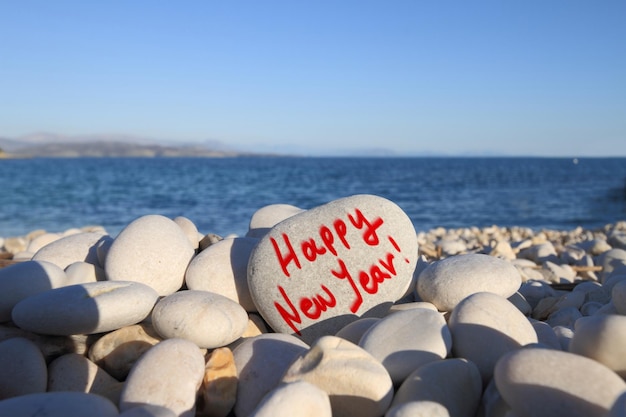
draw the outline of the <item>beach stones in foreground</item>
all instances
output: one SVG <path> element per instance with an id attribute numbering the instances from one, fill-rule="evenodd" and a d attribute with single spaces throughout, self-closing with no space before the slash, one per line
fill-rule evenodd
<path id="1" fill-rule="evenodd" d="M 46 392 L 25 395 L 2 401 L 0 401 L 0 416 L 15 417 L 49 416 L 78 417 L 115 417 L 119 416 L 117 408 L 113 402 L 99 395 L 79 392 Z"/>
<path id="2" fill-rule="evenodd" d="M 285 374 L 282 381 L 287 382 L 306 381 L 319 387 L 329 395 L 333 417 L 377 417 L 383 415 L 391 403 L 393 395 L 393 385 L 389 374 L 379 361 L 357 345 L 335 336 L 324 336 L 315 341 L 308 352 L 294 361 Z"/>
<path id="3" fill-rule="evenodd" d="M 108 279 L 112 281 L 137 281 L 154 288 L 160 296 L 168 295 L 173 293 L 182 287 L 186 269 L 195 252 L 185 232 L 172 219 L 159 215 L 146 215 L 133 221 L 124 228 L 115 239 L 108 250 L 105 262 L 105 271 Z"/>
<path id="4" fill-rule="evenodd" d="M 275 226 L 261 239 L 252 253 L 248 268 L 248 283 L 253 300 L 261 315 L 275 331 L 297 335 L 309 343 L 324 335 L 334 334 L 348 323 L 362 316 L 383 316 L 393 302 L 405 294 L 417 262 L 417 239 L 411 220 L 396 204 L 381 197 L 369 195 L 357 195 L 333 201 L 288 218 Z"/>
<path id="5" fill-rule="evenodd" d="M 423 308 L 415 308 L 393 313 L 377 322 L 363 335 L 358 344 L 365 350 L 382 363 L 389 373 L 395 385 L 399 385 L 410 373 L 424 364 L 445 358 L 450 351 L 452 344 L 452 340 L 450 332 L 442 314 L 432 310 Z"/>
<path id="6" fill-rule="evenodd" d="M 432 263 L 419 275 L 417 283 L 417 290 L 421 299 L 432 303 L 441 311 L 450 311 L 462 300 L 473 293 L 482 292 L 491 292 L 506 298 L 510 297 L 519 289 L 522 282 L 521 276 L 517 269 L 509 262 L 492 256 L 480 254 L 465 254 L 451 257 Z"/>
<path id="7" fill-rule="evenodd" d="M 258 240 L 251 238 L 228 238 L 213 244 L 196 255 L 190 263 L 185 274 L 185 280 L 187 287 L 191 290 L 203 290 L 223 295 L 240 304 L 249 312 L 256 312 L 256 307 L 253 302 L 248 288 L 247 275 L 248 262 L 252 251 Z"/>
<path id="8" fill-rule="evenodd" d="M 619 376 L 603 365 L 586 357 L 566 352 L 540 348 L 523 348 L 503 356 L 498 362 L 495 368 L 494 377 L 498 390 L 515 415 L 541 417 L 565 416 L 572 417 L 605 417 L 616 400 L 626 389 L 626 384 Z"/>
<path id="9" fill-rule="evenodd" d="M 91 263 L 95 265 L 99 265 L 97 250 L 98 245 L 103 243 L 112 238 L 100 232 L 87 232 L 70 235 L 54 241 L 43 247 L 31 258 L 35 261 L 47 261 L 55 264 L 64 269 L 72 263 L 80 261 Z"/>
<path id="10" fill-rule="evenodd" d="M 486 292 L 480 292 L 467 297 L 456 306 L 450 316 L 448 323 L 453 341 L 452 353 L 456 358 L 465 358 L 471 361 L 478 367 L 484 383 L 488 383 L 493 374 L 493 368 L 500 357 L 509 352 L 538 341 L 536 332 L 528 319 L 511 303 L 507 299 L 495 294 Z"/>
<path id="11" fill-rule="evenodd" d="M 162 298 L 155 306 L 152 313 L 152 323 L 155 330 L 164 338 L 182 338 L 193 342 L 201 348 L 214 348 L 224 346 L 231 343 L 240 337 L 246 329 L 248 324 L 248 317 L 244 309 L 238 304 L 230 299 L 215 293 L 204 291 L 184 290 Z"/>
<path id="12" fill-rule="evenodd" d="M 132 368 L 120 397 L 119 406 L 121 412 L 137 406 L 146 404 L 163 406 L 172 410 L 178 417 L 193 417 L 195 413 L 196 394 L 202 382 L 205 369 L 204 357 L 200 349 L 194 343 L 181 339 L 168 339 L 154 346 L 143 355 Z"/>
<path id="13" fill-rule="evenodd" d="M 39 334 L 60 335 L 93 334 L 110 331 L 142 321 L 149 315 L 158 298 L 157 293 L 151 288 L 138 282 L 108 281 L 102 281 L 68 286 L 50 290 L 28 297 L 17 304 L 12 311 L 13 322 L 19 327 Z"/>
<path id="14" fill-rule="evenodd" d="M 47 385 L 47 369 L 45 360 L 40 350 L 35 343 L 27 339 L 19 337 L 15 337 L 2 342 L 0 342 L 0 400 L 35 393 L 45 392 Z"/>

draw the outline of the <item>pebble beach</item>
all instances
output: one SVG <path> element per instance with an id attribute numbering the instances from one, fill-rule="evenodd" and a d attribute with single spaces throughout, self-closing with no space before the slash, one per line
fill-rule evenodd
<path id="1" fill-rule="evenodd" d="M 260 207 L 251 218 L 246 236 L 220 236 L 200 230 L 188 217 L 140 216 L 113 237 L 102 226 L 83 226 L 63 231 L 36 230 L 23 235 L 0 237 L 0 417 L 31 416 L 44 409 L 50 416 L 257 417 L 275 416 L 358 417 L 423 417 L 626 416 L 626 220 L 595 229 L 554 230 L 491 226 L 450 229 L 439 228 L 416 233 L 407 216 L 393 202 L 371 195 L 356 195 L 307 210 L 285 204 Z"/>

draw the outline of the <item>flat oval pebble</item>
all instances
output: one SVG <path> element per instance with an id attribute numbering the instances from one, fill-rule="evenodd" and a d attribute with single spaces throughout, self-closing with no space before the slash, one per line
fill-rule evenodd
<path id="1" fill-rule="evenodd" d="M 453 341 L 452 353 L 454 357 L 467 359 L 473 362 L 478 368 L 485 384 L 491 379 L 494 367 L 499 358 L 509 352 L 531 343 L 538 343 L 537 334 L 529 321 L 515 306 L 502 296 L 487 292 L 474 293 L 459 303 L 452 312 L 448 321 Z"/>
<path id="2" fill-rule="evenodd" d="M 0 402 L 0 416 L 7 417 L 32 417 L 36 416 L 55 417 L 118 417 L 118 409 L 111 401 L 99 395 L 77 392 L 46 392 L 25 395 L 1 401 Z"/>
<path id="3" fill-rule="evenodd" d="M 67 276 L 68 284 L 69 285 L 91 282 L 104 281 L 106 277 L 103 269 L 96 265 L 84 262 L 76 262 L 69 265 L 65 270 Z"/>
<path id="4" fill-rule="evenodd" d="M 257 310 L 251 298 L 247 280 L 247 268 L 250 255 L 258 240 L 251 238 L 233 238 L 222 240 L 210 246 L 194 257 L 186 271 L 185 280 L 188 289 L 208 291 L 222 295 L 242 305 L 246 311 L 253 312 Z"/>
<path id="5" fill-rule="evenodd" d="M 101 337 L 94 343 L 90 346 L 88 354 L 89 359 L 101 367 L 112 376 L 121 381 L 125 380 L 132 367 L 139 357 L 150 348 L 163 340 L 150 325 L 145 323 L 141 323 L 133 325 L 126 326 L 106 334 Z"/>
<path id="6" fill-rule="evenodd" d="M 163 216 L 157 215 L 147 215 L 134 220 L 121 231 L 110 246 L 105 262 L 105 271 L 109 280 L 116 281 L 137 281 L 154 288 L 160 296 L 168 295 L 173 293 L 182 287 L 186 269 L 195 252 L 187 236 L 179 226 L 171 220 Z"/>
<path id="7" fill-rule="evenodd" d="M 168 339 L 154 346 L 141 356 L 130 372 L 120 398 L 119 405 L 120 411 L 125 411 L 139 405 L 148 404 L 162 406 L 171 409 L 178 417 L 193 417 L 195 413 L 196 394 L 202 382 L 205 368 L 204 358 L 200 349 L 193 343 L 183 339 Z"/>
<path id="8" fill-rule="evenodd" d="M 252 417 L 333 417 L 329 397 L 327 393 L 315 385 L 304 381 L 299 381 L 280 385 L 265 396 L 263 400 L 250 416 Z"/>
<path id="9" fill-rule="evenodd" d="M 309 346 L 299 339 L 291 335 L 276 333 L 269 333 L 246 339 L 233 350 L 234 358 L 239 380 L 237 392 L 237 399 L 234 409 L 236 417 L 248 417 L 266 394 L 278 385 L 284 373 L 295 359 L 306 352 Z"/>
<path id="10" fill-rule="evenodd" d="M 204 291 L 185 290 L 177 292 L 163 298 L 157 303 L 152 312 L 152 324 L 155 330 L 164 338 L 180 338 L 188 340 L 203 348 L 213 348 L 225 346 L 239 338 L 247 328 L 248 318 L 246 311 L 238 304 L 230 299 L 215 293 Z"/>
<path id="11" fill-rule="evenodd" d="M 369 195 L 358 195 L 340 199 L 293 216 L 279 223 L 259 241 L 251 256 L 248 269 L 248 283 L 253 300 L 262 316 L 275 331 L 297 335 L 305 341 L 312 342 L 321 336 L 334 334 L 348 323 L 362 316 L 382 316 L 396 300 L 404 295 L 411 281 L 417 261 L 417 240 L 415 230 L 409 217 L 394 203 L 381 197 Z"/>
<path id="12" fill-rule="evenodd" d="M 395 385 L 399 385 L 414 370 L 427 363 L 445 358 L 450 351 L 452 344 L 451 335 L 443 315 L 438 312 L 424 308 L 416 308 L 394 313 L 382 319 L 376 323 L 363 335 L 358 344 L 362 348 L 383 364 L 389 373 Z"/>
<path id="13" fill-rule="evenodd" d="M 181 229 L 185 234 L 189 240 L 191 245 L 194 250 L 198 249 L 199 245 L 199 233 L 197 228 L 195 224 L 189 219 L 183 216 L 179 216 L 173 219 L 173 220 Z"/>
<path id="14" fill-rule="evenodd" d="M 83 355 L 72 353 L 58 357 L 48 365 L 48 391 L 71 391 L 91 393 L 101 395 L 117 403 L 121 389 L 121 383 L 114 378 Z"/>
<path id="15" fill-rule="evenodd" d="M 626 384 L 617 374 L 598 362 L 580 355 L 550 349 L 536 348 L 525 348 L 511 352 L 500 359 L 495 368 L 494 378 L 499 392 L 512 409 L 515 415 L 523 416 L 544 417 L 564 416 L 573 417 L 605 417 L 618 397 L 626 390 Z"/>
<path id="16" fill-rule="evenodd" d="M 246 234 L 247 237 L 259 238 L 265 235 L 273 226 L 286 219 L 304 211 L 303 209 L 289 204 L 271 204 L 258 209 L 251 217 L 249 224 L 248 232 Z"/>
<path id="17" fill-rule="evenodd" d="M 122 327 L 142 321 L 149 315 L 158 298 L 157 294 L 151 287 L 135 282 L 122 282 L 103 281 L 68 286 L 46 291 L 24 299 L 13 308 L 12 317 L 15 324 L 22 328 L 39 334 L 60 335 L 89 334 L 105 332 L 118 329 Z"/>
<path id="18" fill-rule="evenodd" d="M 97 251 L 97 247 L 100 242 L 111 238 L 107 235 L 99 232 L 87 232 L 67 236 L 59 239 L 43 247 L 33 255 L 32 260 L 37 261 L 47 261 L 55 264 L 63 269 L 75 262 L 81 261 L 99 265 Z"/>
<path id="19" fill-rule="evenodd" d="M 507 298 L 516 293 L 522 283 L 520 273 L 510 262 L 487 255 L 479 254 L 465 254 L 451 257 L 434 262 L 419 275 L 417 283 L 417 290 L 421 299 L 432 303 L 441 311 L 450 311 L 462 300 L 472 294 L 479 292 L 490 292 Z"/>
<path id="20" fill-rule="evenodd" d="M 323 336 L 314 342 L 309 351 L 301 357 L 294 361 L 285 374 L 282 381 L 287 382 L 306 381 L 319 387 L 329 395 L 333 417 L 380 417 L 388 409 L 393 397 L 393 385 L 390 377 L 383 365 L 363 349 L 354 344 L 336 336 Z"/>
<path id="21" fill-rule="evenodd" d="M 30 296 L 50 289 L 64 286 L 68 283 L 68 279 L 64 271 L 58 265 L 45 261 L 24 261 L 4 268 L 0 268 L 0 322 L 6 322 L 11 320 L 11 313 L 14 306 L 20 301 Z"/>
<path id="22" fill-rule="evenodd" d="M 464 359 L 452 358 L 437 361 L 426 364 L 411 373 L 402 384 L 397 391 L 393 401 L 392 407 L 407 403 L 428 401 L 441 404 L 447 411 L 451 417 L 474 416 L 479 405 L 482 393 L 482 382 L 480 374 L 475 364 Z"/>
<path id="23" fill-rule="evenodd" d="M 0 342 L 0 400 L 35 393 L 45 392 L 47 385 L 47 367 L 42 353 L 35 343 L 27 339 L 20 337 L 16 337 Z M 10 415 L 0 413 L 0 415 Z"/>
<path id="24" fill-rule="evenodd" d="M 368 317 L 366 318 L 362 318 L 354 321 L 345 326 L 336 333 L 335 336 L 340 337 L 357 345 L 358 345 L 363 335 L 376 323 L 381 320 L 380 318 Z"/>
<path id="25" fill-rule="evenodd" d="M 615 372 L 623 378 L 626 378 L 626 356 L 624 353 L 624 346 L 626 346 L 626 316 L 618 315 L 599 315 L 579 319 L 576 323 L 573 337 L 569 345 L 569 351 L 595 360 L 603 364 Z"/>

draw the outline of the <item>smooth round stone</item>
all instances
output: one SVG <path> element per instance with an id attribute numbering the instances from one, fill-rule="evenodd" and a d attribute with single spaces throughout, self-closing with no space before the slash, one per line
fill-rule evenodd
<path id="1" fill-rule="evenodd" d="M 520 251 L 518 255 L 519 257 L 531 260 L 536 263 L 540 264 L 546 261 L 558 261 L 558 256 L 556 250 L 554 246 L 551 242 L 545 242 L 541 243 L 538 243 Z"/>
<path id="2" fill-rule="evenodd" d="M 569 345 L 569 351 L 595 360 L 603 364 L 623 378 L 626 378 L 626 355 L 624 355 L 624 346 L 626 346 L 626 316 L 618 315 L 600 315 L 579 319 L 576 323 L 573 337 Z"/>
<path id="3" fill-rule="evenodd" d="M 622 315 L 626 315 L 626 280 L 622 280 L 613 286 L 611 293 L 611 299 L 616 310 Z"/>
<path id="4" fill-rule="evenodd" d="M 34 254 L 35 253 L 45 246 L 61 238 L 62 235 L 55 233 L 43 233 L 30 241 L 25 250 Z"/>
<path id="5" fill-rule="evenodd" d="M 149 315 L 158 298 L 157 294 L 152 288 L 136 282 L 108 281 L 80 284 L 50 290 L 37 294 L 23 300 L 14 307 L 12 314 L 13 321 L 19 327 L 39 334 L 60 335 L 89 334 L 106 332 L 142 321 Z"/>
<path id="6" fill-rule="evenodd" d="M 139 405 L 148 404 L 156 405 L 171 409 L 179 417 L 194 417 L 195 411 L 196 394 L 202 382 L 205 369 L 205 361 L 200 349 L 193 343 L 183 339 L 168 339 L 154 346 L 142 355 L 131 370 L 121 394 L 119 405 L 120 411 L 125 411 Z"/>
<path id="7" fill-rule="evenodd" d="M 71 285 L 91 282 L 104 281 L 106 277 L 103 269 L 98 266 L 84 262 L 75 262 L 67 267 L 65 270 L 67 276 L 68 284 L 66 285 Z"/>
<path id="8" fill-rule="evenodd" d="M 421 301 L 415 301 L 413 302 L 399 303 L 392 305 L 388 312 L 390 314 L 401 311 L 413 309 L 418 308 L 422 308 L 429 309 L 436 312 L 439 311 L 436 306 L 429 302 Z"/>
<path id="9" fill-rule="evenodd" d="M 430 401 L 415 401 L 411 402 L 405 403 L 390 408 L 385 415 L 385 417 L 451 417 L 447 409 L 442 405 L 436 402 Z"/>
<path id="10" fill-rule="evenodd" d="M 295 215 L 275 225 L 257 244 L 250 257 L 248 269 L 248 282 L 252 298 L 260 313 L 274 331 L 297 335 L 307 342 L 311 342 L 322 336 L 334 334 L 347 324 L 361 317 L 378 317 L 385 315 L 391 305 L 405 294 L 412 280 L 418 257 L 417 238 L 411 219 L 395 203 L 375 195 L 355 195 L 336 200 Z"/>
<path id="11" fill-rule="evenodd" d="M 362 318 L 352 322 L 345 326 L 336 333 L 335 336 L 340 337 L 357 345 L 358 345 L 361 338 L 374 324 L 382 319 L 376 318 L 371 317 L 369 318 Z"/>
<path id="12" fill-rule="evenodd" d="M 212 351 L 207 360 L 201 388 L 199 394 L 202 400 L 201 405 L 197 405 L 197 414 L 204 416 L 215 417 L 224 417 L 228 416 L 236 401 L 237 393 L 237 370 L 235 365 L 234 356 L 231 350 L 227 348 L 219 348 Z"/>
<path id="13" fill-rule="evenodd" d="M 516 291 L 512 296 L 508 297 L 508 301 L 517 307 L 525 316 L 529 316 L 532 312 L 532 308 L 522 294 Z"/>
<path id="14" fill-rule="evenodd" d="M 50 289 L 65 286 L 68 281 L 66 274 L 60 267 L 52 263 L 45 261 L 24 261 L 4 268 L 0 268 L 0 322 L 6 322 L 11 320 L 11 314 L 12 310 L 16 304 L 24 299 L 36 294 L 46 291 Z"/>
<path id="15" fill-rule="evenodd" d="M 192 247 L 195 251 L 199 246 L 199 233 L 197 228 L 195 224 L 191 220 L 183 216 L 179 216 L 173 219 L 173 220 L 183 231 L 188 238 Z"/>
<path id="16" fill-rule="evenodd" d="M 247 328 L 248 320 L 247 314 L 241 306 L 230 299 L 215 293 L 204 291 L 185 290 L 177 292 L 163 298 L 157 303 L 152 312 L 152 324 L 155 330 L 164 338 L 180 338 L 188 340 L 203 348 L 213 348 L 225 346 L 239 338 Z"/>
<path id="17" fill-rule="evenodd" d="M 172 294 L 182 287 L 186 269 L 195 252 L 187 236 L 179 226 L 171 220 L 161 215 L 147 215 L 134 220 L 123 229 L 115 239 L 109 248 L 105 263 L 105 269 L 108 279 L 114 281 L 136 281 L 147 285 L 155 289 L 160 296 Z"/>
<path id="18" fill-rule="evenodd" d="M 235 415 L 239 417 L 249 416 L 266 394 L 278 385 L 283 375 L 294 360 L 308 350 L 308 345 L 294 336 L 277 333 L 267 333 L 245 340 L 233 350 L 234 358 L 239 380 L 237 391 L 237 399 L 234 409 Z"/>
<path id="19" fill-rule="evenodd" d="M 119 329 L 106 334 L 98 339 L 89 349 L 88 355 L 89 359 L 101 367 L 112 376 L 121 381 L 125 380 L 130 370 L 134 364 L 142 354 L 162 340 L 150 325 L 143 323 L 123 327 Z"/>
<path id="20" fill-rule="evenodd" d="M 306 381 L 319 387 L 329 395 L 333 417 L 380 417 L 388 409 L 393 397 L 393 385 L 390 377 L 383 365 L 363 349 L 354 344 L 336 336 L 323 336 L 314 342 L 308 352 L 294 361 L 285 374 L 281 381 L 286 382 Z"/>
<path id="21" fill-rule="evenodd" d="M 118 417 L 178 417 L 172 410 L 161 406 L 147 404 L 145 405 L 137 406 L 120 413 Z"/>
<path id="22" fill-rule="evenodd" d="M 252 414 L 251 417 L 333 417 L 329 397 L 327 393 L 315 385 L 304 381 L 299 381 L 280 385 L 266 395 L 262 401 Z"/>
<path id="23" fill-rule="evenodd" d="M 48 367 L 48 391 L 70 391 L 83 392 L 101 395 L 116 403 L 119 398 L 119 392 L 121 389 L 121 384 L 114 378 L 83 355 L 74 353 L 61 356 L 50 363 Z"/>
<path id="24" fill-rule="evenodd" d="M 511 351 L 532 343 L 537 343 L 537 334 L 527 318 L 512 304 L 504 297 L 491 293 L 484 292 L 471 295 L 459 303 L 452 312 L 448 322 L 453 341 L 452 351 L 454 357 L 467 359 L 473 362 L 478 368 L 485 384 L 491 379 L 494 367 L 499 358 Z"/>
<path id="25" fill-rule="evenodd" d="M 397 391 L 393 401 L 392 407 L 417 401 L 422 402 L 428 401 L 440 404 L 445 408 L 451 417 L 474 416 L 480 403 L 482 392 L 482 383 L 480 374 L 475 364 L 464 359 L 451 358 L 437 361 L 426 364 L 411 373 L 402 384 Z"/>
<path id="26" fill-rule="evenodd" d="M 574 333 L 570 327 L 560 326 L 555 326 L 552 328 L 561 346 L 561 350 L 565 351 L 569 351 L 569 346 L 573 337 Z"/>
<path id="27" fill-rule="evenodd" d="M 604 417 L 617 399 L 626 389 L 626 384 L 617 374 L 598 362 L 580 355 L 550 349 L 534 348 L 525 348 L 511 352 L 500 359 L 495 368 L 494 377 L 499 392 L 512 409 L 515 415 L 543 417 L 563 416 L 576 417 Z"/>
<path id="28" fill-rule="evenodd" d="M 436 306 L 440 311 L 450 311 L 462 300 L 472 294 L 480 292 L 490 292 L 506 298 L 510 297 L 519 289 L 522 282 L 521 277 L 517 269 L 507 261 L 487 255 L 479 254 L 468 254 L 451 257 L 433 263 L 420 274 L 417 283 L 417 291 L 422 300 L 430 302 Z"/>
<path id="29" fill-rule="evenodd" d="M 67 236 L 59 239 L 43 247 L 35 253 L 32 260 L 37 261 L 47 261 L 55 264 L 63 269 L 75 262 L 81 261 L 98 265 L 98 260 L 96 248 L 99 243 L 104 240 L 110 239 L 109 236 L 100 232 L 86 232 Z"/>
<path id="30" fill-rule="evenodd" d="M 249 227 L 246 237 L 260 238 L 264 236 L 273 226 L 286 219 L 302 212 L 306 210 L 288 204 L 270 204 L 259 209 L 253 214 L 249 223 Z"/>
<path id="31" fill-rule="evenodd" d="M 257 309 L 251 298 L 247 280 L 247 271 L 250 255 L 258 240 L 251 238 L 233 238 L 231 239 L 224 239 L 210 246 L 198 254 L 190 263 L 185 275 L 185 281 L 188 288 L 192 290 L 202 290 L 220 294 L 242 305 L 246 311 L 256 313 Z"/>
<path id="32" fill-rule="evenodd" d="M 394 385 L 399 385 L 411 372 L 427 363 L 445 358 L 450 351 L 452 344 L 450 331 L 442 314 L 431 309 L 418 308 L 397 312 L 385 317 L 373 325 L 362 337 L 358 345 L 382 363 L 391 377 Z"/>
<path id="33" fill-rule="evenodd" d="M 47 416 L 54 417 L 118 417 L 118 410 L 114 403 L 107 399 L 99 395 L 79 392 L 46 392 L 25 395 L 5 400 L 0 402 L 0 416 L 21 417 Z"/>
<path id="34" fill-rule="evenodd" d="M 20 337 L 16 337 L 0 342 L 0 400 L 34 393 L 45 392 L 47 385 L 47 370 L 45 361 L 42 353 L 34 342 Z M 10 415 L 0 413 L 0 415 Z"/>
<path id="35" fill-rule="evenodd" d="M 613 271 L 618 269 L 626 264 L 626 250 L 617 248 L 615 248 L 604 252 L 598 256 L 597 265 L 602 266 L 602 271 L 599 277 L 601 283 L 604 283 L 607 278 L 613 273 Z"/>

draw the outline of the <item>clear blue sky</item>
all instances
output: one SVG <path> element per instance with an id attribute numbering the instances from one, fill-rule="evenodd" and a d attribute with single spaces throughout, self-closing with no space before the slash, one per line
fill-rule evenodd
<path id="1" fill-rule="evenodd" d="M 428 151 L 455 154 L 469 152 L 569 156 L 626 155 L 626 0 L 410 1 L 28 1 L 0 0 L 0 136 L 11 138 L 42 131 L 68 135 L 112 133 L 181 141 L 216 140 L 242 147 L 286 149 L 291 144 L 313 149 L 357 148 L 389 148 L 400 154 Z"/>

